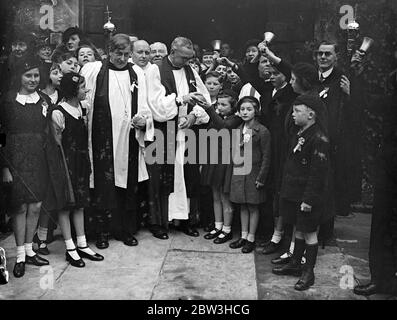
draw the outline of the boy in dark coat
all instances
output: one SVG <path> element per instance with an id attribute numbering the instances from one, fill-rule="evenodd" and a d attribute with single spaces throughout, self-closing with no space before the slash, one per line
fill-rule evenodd
<path id="1" fill-rule="evenodd" d="M 280 193 L 280 213 L 285 223 L 292 224 L 296 227 L 294 252 L 289 263 L 281 267 L 274 268 L 273 273 L 280 275 L 301 275 L 300 280 L 295 284 L 295 289 L 300 291 L 308 289 L 314 282 L 314 274 L 313 269 L 315 265 L 318 249 L 317 233 L 323 211 L 326 192 L 329 160 L 329 142 L 322 130 L 326 124 L 325 111 L 325 106 L 317 95 L 301 95 L 294 102 L 292 117 L 299 130 L 296 134 L 291 137 L 291 141 L 284 168 L 282 183 Z M 306 262 L 302 271 L 301 259 L 306 249 Z"/>

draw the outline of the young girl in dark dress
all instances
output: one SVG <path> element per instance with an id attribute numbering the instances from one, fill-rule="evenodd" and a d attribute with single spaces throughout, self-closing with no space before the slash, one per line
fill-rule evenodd
<path id="1" fill-rule="evenodd" d="M 40 79 L 39 60 L 28 56 L 22 60 L 16 65 L 14 78 L 11 85 L 13 89 L 6 96 L 2 104 L 1 123 L 7 135 L 7 143 L 0 151 L 0 166 L 2 170 L 2 182 L 9 185 L 10 191 L 9 206 L 13 221 L 13 227 L 17 248 L 16 262 L 13 271 L 14 277 L 22 277 L 25 272 L 25 263 L 40 266 L 50 264 L 47 260 L 40 257 L 32 250 L 32 243 L 38 220 L 42 202 L 45 196 L 48 183 L 48 170 L 46 161 L 45 148 L 47 137 L 47 111 L 51 103 L 48 97 L 37 91 Z"/>
<path id="2" fill-rule="evenodd" d="M 232 239 L 231 226 L 232 225 L 233 211 L 232 205 L 229 199 L 230 187 L 230 182 L 232 170 L 231 164 L 223 163 L 223 159 L 231 159 L 231 140 L 229 137 L 229 148 L 223 139 L 218 139 L 218 150 L 209 149 L 210 158 L 212 153 L 218 153 L 218 160 L 216 164 L 207 164 L 203 166 L 201 174 L 202 185 L 208 185 L 212 188 L 215 223 L 215 228 L 204 236 L 205 239 L 215 239 L 213 243 L 220 244 Z M 204 108 L 210 117 L 209 129 L 221 130 L 227 129 L 230 138 L 231 134 L 231 130 L 237 128 L 242 122 L 241 118 L 235 114 L 237 99 L 237 95 L 230 89 L 224 91 L 218 95 L 217 106 L 218 114 L 213 105 L 206 105 Z"/>
<path id="3" fill-rule="evenodd" d="M 264 188 L 268 173 L 270 164 L 270 134 L 266 127 L 259 123 L 256 117 L 260 112 L 259 101 L 253 97 L 248 96 L 242 98 L 238 103 L 238 108 L 240 115 L 244 123 L 239 126 L 239 131 L 240 139 L 233 139 L 233 143 L 240 143 L 236 148 L 239 152 L 241 158 L 245 153 L 243 161 L 233 156 L 233 172 L 230 189 L 230 201 L 240 204 L 241 226 L 241 238 L 230 244 L 230 248 L 238 248 L 242 247 L 242 252 L 247 253 L 252 252 L 255 247 L 255 235 L 259 221 L 259 205 L 266 201 L 266 192 Z M 251 148 L 251 155 L 249 154 L 250 150 L 247 148 Z M 245 162 L 250 160 L 250 163 Z"/>
<path id="4" fill-rule="evenodd" d="M 88 152 L 88 141 L 86 124 L 83 119 L 83 110 L 79 102 L 86 98 L 85 78 L 76 73 L 69 73 L 64 75 L 61 81 L 61 90 L 64 96 L 64 100 L 59 105 L 55 107 L 51 115 L 54 135 L 57 143 L 60 147 L 60 151 L 64 153 L 68 174 L 67 178 L 70 184 L 71 194 L 70 203 L 66 204 L 64 209 L 59 212 L 58 219 L 65 242 L 66 246 L 66 260 L 70 262 L 72 266 L 84 268 L 85 264 L 81 257 L 87 258 L 94 261 L 102 261 L 104 257 L 96 253 L 89 248 L 86 241 L 84 227 L 84 207 L 89 206 L 89 182 L 90 168 Z M 71 235 L 71 229 L 69 215 L 72 210 L 73 221 L 76 232 L 77 240 L 77 251 Z"/>

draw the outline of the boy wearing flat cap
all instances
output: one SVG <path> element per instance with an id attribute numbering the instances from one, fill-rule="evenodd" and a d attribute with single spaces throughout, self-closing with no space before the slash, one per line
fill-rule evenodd
<path id="1" fill-rule="evenodd" d="M 302 276 L 295 286 L 298 291 L 306 290 L 314 284 L 314 270 L 318 249 L 317 233 L 324 205 L 326 192 L 329 161 L 329 142 L 326 136 L 326 107 L 317 95 L 304 94 L 295 99 L 293 106 L 292 118 L 298 129 L 297 133 L 292 135 L 284 169 L 280 194 L 280 213 L 285 223 L 292 224 L 296 227 L 294 252 L 289 263 L 283 266 L 274 268 L 273 273 L 280 275 L 289 275 Z M 306 263 L 301 267 L 301 259 L 305 251 Z"/>

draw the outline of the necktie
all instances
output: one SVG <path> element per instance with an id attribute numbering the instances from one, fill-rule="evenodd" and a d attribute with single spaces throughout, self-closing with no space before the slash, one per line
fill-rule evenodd
<path id="1" fill-rule="evenodd" d="M 321 83 L 324 82 L 325 78 L 321 72 L 320 74 L 320 81 Z"/>

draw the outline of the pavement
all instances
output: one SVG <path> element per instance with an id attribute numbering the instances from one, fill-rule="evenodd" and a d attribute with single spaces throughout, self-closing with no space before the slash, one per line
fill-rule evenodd
<path id="1" fill-rule="evenodd" d="M 298 292 L 292 289 L 298 278 L 272 275 L 270 261 L 275 255 L 265 256 L 257 252 L 244 254 L 239 250 L 230 249 L 228 244 L 217 245 L 203 238 L 204 231 L 200 230 L 200 237 L 193 238 L 172 230 L 169 240 L 158 240 L 145 230 L 140 231 L 136 236 L 140 244 L 135 247 L 129 247 L 118 241 L 111 240 L 109 249 L 96 250 L 105 257 L 105 261 L 97 262 L 86 260 L 86 267 L 81 269 L 73 267 L 66 262 L 64 242 L 59 237 L 48 246 L 51 253 L 48 257 L 51 266 L 38 267 L 27 264 L 25 276 L 21 278 L 15 278 L 11 272 L 15 261 L 15 242 L 12 235 L 0 241 L 0 246 L 6 250 L 7 258 L 7 268 L 10 273 L 10 280 L 8 284 L 0 286 L 0 299 L 57 300 L 83 299 L 88 300 L 104 299 L 153 300 L 174 300 L 178 299 L 195 300 L 205 299 L 244 300 L 362 300 L 369 299 L 354 294 L 351 289 L 359 282 L 365 283 L 370 277 L 368 267 L 368 253 L 371 215 L 358 213 L 350 218 L 338 218 L 335 223 L 336 245 L 319 249 L 319 254 L 315 271 L 316 277 L 315 286 L 304 292 Z M 391 298 L 383 295 L 373 295 L 370 299 L 386 299 Z"/>

